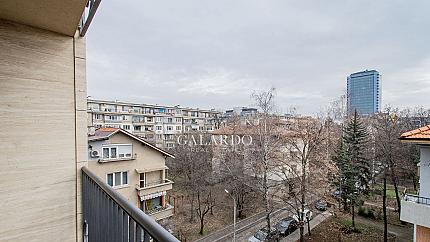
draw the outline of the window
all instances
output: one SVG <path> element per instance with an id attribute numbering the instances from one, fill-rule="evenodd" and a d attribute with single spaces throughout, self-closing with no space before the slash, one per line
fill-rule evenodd
<path id="1" fill-rule="evenodd" d="M 156 122 L 161 122 L 161 117 L 156 117 Z"/>
<path id="2" fill-rule="evenodd" d="M 109 157 L 109 148 L 103 148 L 103 157 L 104 159 L 108 159 Z"/>
<path id="3" fill-rule="evenodd" d="M 134 126 L 134 131 L 141 131 L 141 126 Z"/>
<path id="4" fill-rule="evenodd" d="M 108 185 L 113 186 L 113 174 L 111 173 L 109 174 L 107 174 L 107 181 Z"/>
<path id="5" fill-rule="evenodd" d="M 103 146 L 103 159 L 114 159 L 121 158 L 119 159 L 126 158 L 131 158 L 132 156 L 132 145 L 130 144 L 117 144 L 113 145 Z"/>
<path id="6" fill-rule="evenodd" d="M 176 130 L 179 131 L 181 130 L 181 126 L 176 126 Z"/>
<path id="7" fill-rule="evenodd" d="M 174 122 L 173 121 L 173 119 L 171 118 L 167 118 L 167 122 L 170 123 Z"/>
<path id="8" fill-rule="evenodd" d="M 102 115 L 100 114 L 95 114 L 95 119 L 97 120 L 101 120 L 102 119 Z"/>
<path id="9" fill-rule="evenodd" d="M 141 188 L 145 187 L 145 173 L 140 173 L 139 177 L 140 175 L 140 186 Z"/>
<path id="10" fill-rule="evenodd" d="M 153 122 L 153 121 L 152 117 L 147 117 L 146 120 L 148 122 Z"/>
<path id="11" fill-rule="evenodd" d="M 128 184 L 128 172 L 123 172 L 122 175 L 122 183 L 124 184 Z"/>
<path id="12" fill-rule="evenodd" d="M 126 130 L 130 130 L 130 125 L 123 125 L 123 129 Z"/>
<path id="13" fill-rule="evenodd" d="M 121 175 L 123 174 L 120 172 L 115 172 L 114 175 L 114 186 L 120 186 L 122 183 L 121 184 L 122 180 L 121 181 L 122 177 Z"/>
<path id="14" fill-rule="evenodd" d="M 107 184 L 113 187 L 118 187 L 128 185 L 128 171 L 121 171 L 123 172 L 119 172 L 109 173 L 107 175 Z"/>
<path id="15" fill-rule="evenodd" d="M 162 126 L 156 126 L 156 130 L 162 130 Z"/>
<path id="16" fill-rule="evenodd" d="M 110 158 L 116 158 L 117 156 L 117 148 L 116 147 L 112 147 L 111 149 L 110 147 Z"/>
<path id="17" fill-rule="evenodd" d="M 167 130 L 170 131 L 174 130 L 173 129 L 173 126 L 167 126 Z"/>
<path id="18" fill-rule="evenodd" d="M 176 122 L 179 123 L 181 123 L 181 121 L 182 123 L 181 118 L 176 118 Z"/>

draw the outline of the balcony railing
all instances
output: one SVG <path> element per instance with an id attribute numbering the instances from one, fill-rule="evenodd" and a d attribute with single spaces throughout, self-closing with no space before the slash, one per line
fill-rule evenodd
<path id="1" fill-rule="evenodd" d="M 143 242 L 155 241 L 164 242 L 180 242 L 153 219 L 138 208 L 129 202 L 121 195 L 85 167 L 82 167 L 82 193 L 84 232 L 84 241 L 123 241 L 132 242 L 136 241 Z"/>
<path id="2" fill-rule="evenodd" d="M 148 188 L 164 185 L 169 184 L 173 184 L 173 181 L 169 180 L 170 179 L 167 179 L 163 180 L 159 180 L 152 182 L 145 183 L 145 186 L 139 188 L 145 189 L 143 188 Z"/>
<path id="3" fill-rule="evenodd" d="M 425 197 L 421 197 L 417 195 L 407 194 L 406 194 L 404 198 L 405 202 L 406 201 L 414 202 L 419 204 L 430 205 L 430 198 Z"/>

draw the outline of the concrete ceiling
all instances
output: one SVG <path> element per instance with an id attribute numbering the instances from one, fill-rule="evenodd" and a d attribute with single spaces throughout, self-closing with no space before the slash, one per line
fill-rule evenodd
<path id="1" fill-rule="evenodd" d="M 73 36 L 77 28 L 86 4 L 87 0 L 0 0 L 0 18 L 39 28 L 40 28 L 71 36 Z"/>

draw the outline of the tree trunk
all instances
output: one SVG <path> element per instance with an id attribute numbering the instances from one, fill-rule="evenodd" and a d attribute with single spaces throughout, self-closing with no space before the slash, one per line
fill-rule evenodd
<path id="1" fill-rule="evenodd" d="M 299 216 L 300 220 L 301 227 L 300 228 L 300 242 L 304 242 L 304 225 L 305 217 L 304 219 L 305 201 L 306 182 L 306 162 L 305 162 L 302 157 L 302 168 L 301 193 L 301 215 Z"/>
<path id="2" fill-rule="evenodd" d="M 386 176 L 386 172 L 385 171 L 384 178 L 383 195 L 383 210 L 384 228 L 384 242 L 387 242 L 388 235 L 387 226 L 387 201 L 386 196 L 387 188 L 387 184 L 386 180 L 387 180 Z"/>
<path id="3" fill-rule="evenodd" d="M 198 232 L 202 235 L 203 235 L 204 227 L 204 219 L 203 215 L 200 219 L 200 232 Z"/>
<path id="4" fill-rule="evenodd" d="M 353 202 L 351 205 L 352 209 L 352 226 L 354 230 L 356 230 L 355 223 L 355 211 L 354 210 L 355 206 Z"/>
<path id="5" fill-rule="evenodd" d="M 214 215 L 213 213 L 213 209 L 214 205 L 213 207 L 214 201 L 212 198 L 212 191 L 209 192 L 210 206 L 210 214 L 213 215 Z"/>
<path id="6" fill-rule="evenodd" d="M 303 237 L 304 233 L 304 228 L 303 223 L 301 223 L 300 228 L 300 242 L 304 242 L 304 235 Z"/>
<path id="7" fill-rule="evenodd" d="M 271 228 L 270 211 L 268 214 L 267 212 L 266 218 L 269 232 Z"/>
<path id="8" fill-rule="evenodd" d="M 194 221 L 194 193 L 193 191 L 191 198 L 190 214 L 190 222 L 193 223 Z"/>
<path id="9" fill-rule="evenodd" d="M 269 191 L 268 191 L 267 176 L 267 169 L 265 166 L 265 169 L 263 177 L 264 181 L 263 179 L 264 198 L 265 206 L 266 215 L 266 219 L 268 231 L 272 230 L 271 229 L 270 211 L 269 197 L 268 194 Z"/>
<path id="10" fill-rule="evenodd" d="M 397 206 L 398 209 L 397 209 L 399 217 L 400 220 L 401 204 L 401 199 L 399 195 L 398 186 L 397 177 L 395 176 L 393 168 L 391 168 L 391 177 L 393 185 L 395 190 Z"/>

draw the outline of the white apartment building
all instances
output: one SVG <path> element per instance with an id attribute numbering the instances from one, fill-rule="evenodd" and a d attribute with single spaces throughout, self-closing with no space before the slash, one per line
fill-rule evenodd
<path id="1" fill-rule="evenodd" d="M 418 165 L 419 173 L 419 189 L 418 194 L 406 194 L 401 203 L 401 209 L 400 220 L 414 224 L 414 242 L 423 242 L 430 241 L 430 124 L 421 128 L 407 132 L 401 135 L 400 140 L 403 142 L 413 143 L 419 146 L 420 154 L 420 161 Z"/>
<path id="2" fill-rule="evenodd" d="M 170 106 L 143 104 L 117 101 L 109 101 L 103 100 L 87 99 L 88 113 L 88 126 L 98 128 L 106 127 L 117 128 L 121 128 L 143 138 L 161 148 L 173 148 L 176 142 L 175 135 L 193 131 L 210 132 L 219 126 L 218 121 L 221 113 L 213 109 L 209 110 L 176 106 Z"/>

